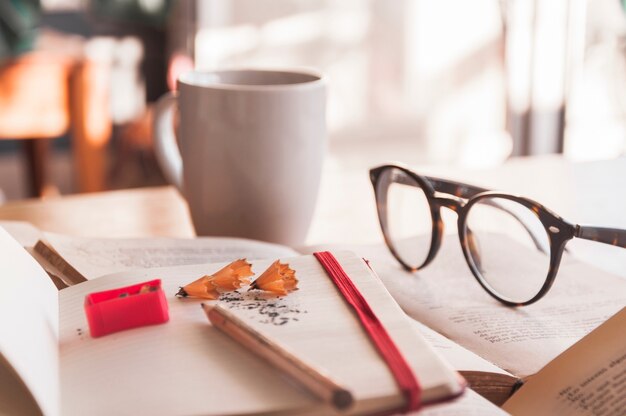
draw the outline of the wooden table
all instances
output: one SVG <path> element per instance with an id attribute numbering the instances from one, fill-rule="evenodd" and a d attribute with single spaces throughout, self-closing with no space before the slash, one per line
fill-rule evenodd
<path id="1" fill-rule="evenodd" d="M 626 228 L 626 158 L 600 162 L 572 163 L 559 156 L 547 156 L 512 159 L 500 167 L 480 170 L 472 170 L 439 166 L 416 166 L 416 171 L 448 178 L 531 197 L 542 203 L 572 222 L 594 224 L 601 226 Z M 186 202 L 174 187 L 154 187 L 28 200 L 10 202 L 0 206 L 0 219 L 29 221 L 45 230 L 85 236 L 132 236 L 163 235 L 192 237 L 194 233 Z M 306 244 L 340 243 L 345 244 L 382 242 L 376 215 L 372 189 L 367 173 L 368 168 L 376 163 L 366 160 L 359 165 L 345 166 L 332 160 L 324 168 L 318 203 Z"/>
<path id="2" fill-rule="evenodd" d="M 8 203 L 0 206 L 0 219 L 7 220 L 26 221 L 43 230 L 78 236 L 123 238 L 155 236 L 186 237 L 194 237 L 195 233 L 187 208 L 187 204 L 174 187 L 156 187 L 50 198 L 42 200 L 27 200 Z"/>
<path id="3" fill-rule="evenodd" d="M 571 222 L 626 229 L 626 158 L 600 162 L 572 163 L 559 156 L 547 156 L 513 159 L 498 168 L 478 170 L 456 169 L 443 166 L 417 166 L 417 171 L 527 196 L 547 206 Z M 108 237 L 134 237 L 157 236 L 191 237 L 195 235 L 186 203 L 177 190 L 171 187 L 158 187 L 117 191 L 35 200 L 13 202 L 0 206 L 0 219 L 28 221 L 43 230 L 81 236 Z M 341 163 L 331 155 L 324 169 L 317 209 L 305 245 L 334 244 L 344 245 L 382 243 L 372 191 L 366 170 L 377 162 L 364 158 L 361 162 L 347 165 Z M 569 249 L 583 259 L 614 272 L 626 274 L 626 250 L 582 240 L 575 240 L 568 244 Z M 446 233 L 455 235 L 456 231 L 453 221 L 446 224 Z"/>
<path id="4" fill-rule="evenodd" d="M 626 228 L 626 158 L 603 161 L 574 163 L 561 156 L 550 155 L 546 156 L 514 158 L 495 168 L 476 169 L 456 168 L 450 166 L 415 164 L 407 162 L 418 173 L 451 179 L 492 189 L 522 195 L 536 200 L 571 222 L 609 227 Z M 369 243 L 382 242 L 368 169 L 385 163 L 372 156 L 346 166 L 338 156 L 332 156 L 323 173 L 322 184 L 316 214 L 307 240 L 307 244 L 334 243 Z M 451 223 L 447 231 L 457 233 Z"/>

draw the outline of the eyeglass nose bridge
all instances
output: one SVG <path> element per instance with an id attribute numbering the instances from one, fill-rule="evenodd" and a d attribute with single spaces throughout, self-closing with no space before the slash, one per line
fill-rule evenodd
<path id="1" fill-rule="evenodd" d="M 428 265 L 436 256 L 441 246 L 444 230 L 444 223 L 441 217 L 441 208 L 447 208 L 459 215 L 466 202 L 462 199 L 454 196 L 432 196 L 430 199 L 430 205 L 432 213 L 433 223 L 432 237 L 430 250 L 424 263 L 416 269 L 420 269 Z"/>
<path id="2" fill-rule="evenodd" d="M 466 201 L 460 198 L 453 196 L 448 196 L 444 197 L 438 196 L 440 197 L 434 197 L 432 201 L 437 209 L 438 210 L 443 207 L 447 208 L 456 213 L 459 214 L 466 203 Z"/>

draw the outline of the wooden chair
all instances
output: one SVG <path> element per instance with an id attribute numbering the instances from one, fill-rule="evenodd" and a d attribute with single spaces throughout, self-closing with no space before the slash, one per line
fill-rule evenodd
<path id="1" fill-rule="evenodd" d="M 47 157 L 49 140 L 61 136 L 68 130 L 70 123 L 69 85 L 72 72 L 76 64 L 74 59 L 54 54 L 42 53 L 31 53 L 0 63 L 0 139 L 23 139 L 23 145 L 29 176 L 29 191 L 34 196 L 41 196 L 54 190 L 47 178 Z"/>
<path id="2" fill-rule="evenodd" d="M 59 193 L 50 182 L 47 174 L 48 166 L 49 140 L 57 138 L 69 131 L 72 136 L 72 148 L 76 188 L 80 193 L 106 190 L 107 148 L 111 134 L 112 124 L 108 105 L 109 65 L 88 58 L 62 54 L 58 52 L 34 52 L 0 63 L 0 139 L 22 139 L 28 175 L 28 188 L 31 196 L 41 196 Z"/>

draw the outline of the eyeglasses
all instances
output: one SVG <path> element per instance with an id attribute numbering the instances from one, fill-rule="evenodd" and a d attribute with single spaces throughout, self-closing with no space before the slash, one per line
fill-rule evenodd
<path id="1" fill-rule="evenodd" d="M 458 215 L 457 225 L 462 251 L 471 271 L 482 287 L 493 297 L 508 306 L 520 306 L 534 303 L 547 293 L 554 281 L 566 243 L 575 237 L 626 248 L 626 230 L 585 226 L 569 223 L 545 207 L 529 199 L 447 180 L 419 175 L 400 165 L 384 165 L 370 170 L 370 177 L 375 193 L 379 220 L 386 243 L 394 257 L 409 271 L 415 271 L 424 267 L 432 261 L 440 248 L 444 226 L 441 216 L 442 208 L 448 208 Z"/>

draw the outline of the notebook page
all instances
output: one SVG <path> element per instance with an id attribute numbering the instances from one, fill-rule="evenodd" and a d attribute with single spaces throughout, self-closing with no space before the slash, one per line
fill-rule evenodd
<path id="1" fill-rule="evenodd" d="M 240 414 L 283 410 L 292 413 L 319 405 L 315 399 L 295 389 L 265 364 L 211 328 L 199 305 L 199 300 L 173 298 L 179 287 L 202 275 L 218 270 L 222 265 L 194 265 L 169 268 L 139 270 L 106 276 L 65 289 L 60 293 L 61 309 L 61 329 L 62 401 L 64 414 L 78 414 L 87 410 L 102 414 L 114 411 L 130 414 L 141 412 L 159 414 Z M 316 366 L 333 369 L 332 376 L 339 382 L 349 384 L 356 400 L 366 407 L 394 407 L 402 404 L 389 371 L 366 340 L 358 323 L 352 315 L 321 267 L 311 255 L 288 260 L 300 279 L 299 290 L 282 299 L 268 298 L 254 291 L 233 294 L 221 302 L 234 313 L 244 314 L 257 329 L 276 338 L 301 358 Z M 340 259 L 344 267 L 367 298 L 420 378 L 426 400 L 461 392 L 456 376 L 430 349 L 378 280 L 371 275 L 362 261 L 352 254 Z M 122 332 L 97 339 L 89 338 L 82 306 L 84 296 L 89 293 L 139 282 L 161 277 L 170 305 L 170 323 Z M 253 262 L 253 270 L 260 274 L 271 263 L 263 260 Z M 217 407 L 208 407 L 204 398 L 209 390 Z M 110 392 L 104 398 L 100 391 Z"/>
<path id="2" fill-rule="evenodd" d="M 203 275 L 218 270 L 222 265 L 200 266 L 196 265 L 156 269 L 144 269 L 105 276 L 66 288 L 60 292 L 60 336 L 62 413 L 69 415 L 126 415 L 149 414 L 153 415 L 190 414 L 217 415 L 267 413 L 315 406 L 316 400 L 296 389 L 268 366 L 210 326 L 198 300 L 175 298 L 175 294 L 181 286 Z M 170 320 L 165 324 L 133 329 L 108 335 L 97 339 L 91 338 L 83 309 L 84 298 L 87 294 L 149 280 L 160 277 L 169 304 Z"/>
<path id="3" fill-rule="evenodd" d="M 534 304 L 517 308 L 506 307 L 490 297 L 479 285 L 466 264 L 457 239 L 447 235 L 437 256 L 429 266 L 415 273 L 405 272 L 383 245 L 374 246 L 352 247 L 355 251 L 369 259 L 388 289 L 407 314 L 496 365 L 519 377 L 534 374 L 558 355 L 616 312 L 626 304 L 626 280 L 573 259 L 565 253 L 555 283 L 546 296 Z M 524 255 L 524 248 L 520 246 L 516 251 L 517 255 Z"/>
<path id="4" fill-rule="evenodd" d="M 84 238 L 51 233 L 45 233 L 47 242 L 70 264 L 88 280 L 104 275 L 139 268 L 161 267 L 191 264 L 202 264 L 227 261 L 237 258 L 245 257 L 252 259 L 285 257 L 299 254 L 286 246 L 244 239 L 215 237 L 200 237 L 192 239 L 158 238 L 124 239 Z"/>
<path id="5" fill-rule="evenodd" d="M 312 255 L 290 259 L 289 264 L 297 273 L 299 280 L 299 290 L 276 302 L 275 317 L 269 318 L 246 302 L 230 310 L 263 334 L 275 340 L 289 350 L 297 353 L 299 358 L 317 368 L 325 369 L 338 382 L 350 388 L 358 404 L 353 412 L 399 408 L 404 401 L 398 393 L 396 383 L 388 368 L 366 336 L 354 314 L 320 264 Z M 379 279 L 375 277 L 362 259 L 349 252 L 336 252 L 335 256 L 347 274 L 369 304 L 418 378 L 422 391 L 422 400 L 426 402 L 450 396 L 461 392 L 456 373 L 438 356 L 415 329 L 412 322 L 391 297 Z"/>
<path id="6" fill-rule="evenodd" d="M 45 414 L 54 415 L 59 413 L 59 364 L 57 339 L 58 329 L 58 313 L 57 290 L 45 272 L 31 256 L 0 226 L 0 352 L 21 379 Z"/>
<path id="7" fill-rule="evenodd" d="M 42 412 L 28 389 L 24 384 L 19 376 L 14 371 L 10 363 L 6 361 L 0 353 L 0 414 L 5 415 L 36 416 L 40 416 Z"/>
<path id="8" fill-rule="evenodd" d="M 22 247 L 33 247 L 37 242 L 37 241 L 43 237 L 43 232 L 28 222 L 18 221 L 0 221 L 0 227 L 3 227 Z"/>
<path id="9" fill-rule="evenodd" d="M 439 353 L 458 371 L 471 371 L 495 373 L 513 377 L 513 375 L 463 347 L 417 321 L 413 320 L 414 325 L 417 329 L 430 343 L 435 349 Z"/>
<path id="10" fill-rule="evenodd" d="M 416 412 L 407 413 L 407 416 L 507 416 L 509 414 L 471 390 L 469 388 L 463 395 L 453 401 L 427 406 Z"/>
<path id="11" fill-rule="evenodd" d="M 441 403 L 431 404 L 423 407 L 418 410 L 405 414 L 408 416 L 510 416 L 510 414 L 504 411 L 475 392 L 468 388 L 463 395 L 452 400 Z M 312 412 L 303 414 L 300 416 L 320 416 L 319 413 Z"/>

